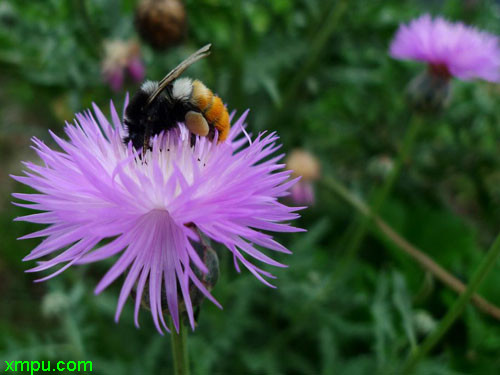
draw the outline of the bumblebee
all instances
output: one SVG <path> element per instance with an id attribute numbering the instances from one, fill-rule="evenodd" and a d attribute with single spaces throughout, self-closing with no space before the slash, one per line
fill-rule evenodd
<path id="1" fill-rule="evenodd" d="M 131 99 L 125 111 L 124 122 L 129 133 L 124 139 L 125 144 L 131 141 L 133 145 L 137 150 L 141 148 L 145 151 L 149 148 L 149 142 L 151 137 L 163 131 L 167 131 L 177 126 L 178 122 L 184 122 L 187 128 L 192 133 L 192 144 L 196 135 L 205 136 L 212 140 L 215 136 L 215 129 L 218 133 L 218 142 L 222 142 L 227 138 L 230 128 L 229 115 L 221 99 L 217 96 L 199 80 L 193 80 L 189 78 L 178 78 L 190 65 L 210 54 L 211 44 L 208 44 L 183 61 L 160 81 L 145 81 Z"/>

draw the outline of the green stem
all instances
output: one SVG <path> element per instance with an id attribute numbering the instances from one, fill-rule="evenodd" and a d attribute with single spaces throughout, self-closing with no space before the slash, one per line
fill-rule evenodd
<path id="1" fill-rule="evenodd" d="M 301 69 L 292 81 L 286 93 L 285 99 L 283 101 L 283 107 L 287 109 L 286 104 L 295 96 L 296 92 L 300 87 L 302 83 L 307 77 L 319 58 L 324 49 L 325 45 L 336 28 L 340 19 L 346 10 L 348 4 L 348 0 L 337 0 L 333 6 L 322 27 L 313 40 L 311 47 L 308 51 L 308 57 Z"/>
<path id="2" fill-rule="evenodd" d="M 470 282 L 464 293 L 461 294 L 454 304 L 449 310 L 436 329 L 430 336 L 428 336 L 418 351 L 411 354 L 403 369 L 402 373 L 407 374 L 411 373 L 422 358 L 433 349 L 446 333 L 463 311 L 465 307 L 481 284 L 484 279 L 494 266 L 500 255 L 500 233 L 490 248 L 488 252 L 474 273 Z"/>
<path id="3" fill-rule="evenodd" d="M 231 55 L 233 59 L 231 72 L 232 76 L 231 94 L 232 106 L 235 108 L 239 108 L 243 106 L 243 80 L 240 78 L 244 76 L 244 58 L 246 41 L 245 43 L 245 33 L 243 9 L 243 5 L 242 0 L 235 0 L 234 5 L 234 12 L 233 33 L 235 41 Z"/>
<path id="4" fill-rule="evenodd" d="M 416 262 L 425 270 L 430 273 L 452 290 L 459 294 L 464 293 L 466 289 L 466 285 L 437 263 L 433 259 L 420 249 L 411 244 L 398 234 L 391 226 L 378 216 L 374 216 L 367 204 L 356 197 L 345 187 L 335 179 L 327 175 L 324 179 L 320 180 L 321 185 L 326 189 L 330 190 L 356 209 L 359 213 L 370 217 L 374 225 L 370 227 L 376 235 L 379 235 L 380 239 L 384 240 L 396 250 L 401 251 L 412 258 Z M 332 292 L 332 283 L 326 285 L 302 308 L 297 311 L 296 317 L 296 321 L 302 321 L 308 317 L 312 308 L 318 305 L 325 296 Z M 491 303 L 475 293 L 471 299 L 478 309 L 500 321 L 500 308 Z M 285 342 L 291 337 L 297 333 L 296 326 L 282 335 L 279 342 Z"/>
<path id="5" fill-rule="evenodd" d="M 87 47 L 89 52 L 95 57 L 99 57 L 101 53 L 102 43 L 102 37 L 98 30 L 95 26 L 89 13 L 87 1 L 85 0 L 79 0 L 73 3 L 72 3 L 76 11 L 80 16 L 83 21 L 85 29 L 85 33 L 79 33 L 78 37 L 82 38 Z"/>
<path id="6" fill-rule="evenodd" d="M 422 124 L 422 118 L 418 115 L 413 115 L 409 128 L 406 132 L 402 147 L 394 166 L 384 184 L 377 194 L 370 210 L 373 215 L 363 215 L 358 225 L 348 246 L 343 260 L 339 263 L 338 272 L 334 273 L 334 280 L 338 280 L 349 268 L 352 262 L 356 257 L 370 224 L 372 217 L 377 215 L 388 197 L 400 173 L 403 166 L 407 160 L 411 153 L 414 143 Z"/>
<path id="7" fill-rule="evenodd" d="M 313 38 L 311 42 L 311 46 L 308 50 L 306 59 L 301 65 L 300 70 L 296 73 L 286 89 L 284 90 L 284 94 L 279 107 L 271 118 L 270 123 L 276 123 L 286 111 L 290 109 L 290 105 L 296 97 L 298 91 L 318 61 L 322 53 L 325 49 L 326 44 L 338 25 L 339 21 L 347 9 L 348 0 L 336 0 L 332 6 L 330 11 L 317 34 Z"/>
<path id="8" fill-rule="evenodd" d="M 174 375 L 189 375 L 189 364 L 187 344 L 187 330 L 180 321 L 178 334 L 171 320 L 170 325 L 171 333 L 170 335 L 171 337 L 172 355 L 174 363 Z"/>
<path id="9" fill-rule="evenodd" d="M 370 217 L 375 225 L 370 227 L 373 231 L 384 239 L 397 250 L 404 252 L 422 267 L 447 286 L 459 294 L 463 294 L 466 290 L 467 286 L 436 262 L 424 252 L 407 241 L 402 237 L 386 222 L 379 216 L 374 216 L 367 205 L 356 197 L 341 184 L 331 177 L 327 177 L 321 181 L 325 187 L 333 191 L 362 214 Z M 500 321 L 500 308 L 492 304 L 477 294 L 474 294 L 471 299 L 474 304 L 482 311 Z M 321 296 L 330 292 L 330 289 L 325 288 Z"/>

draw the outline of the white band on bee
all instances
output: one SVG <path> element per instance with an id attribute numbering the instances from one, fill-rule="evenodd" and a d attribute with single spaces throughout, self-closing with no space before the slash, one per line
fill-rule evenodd
<path id="1" fill-rule="evenodd" d="M 172 97 L 175 99 L 188 101 L 190 98 L 193 90 L 192 81 L 190 78 L 180 78 L 175 81 L 174 82 L 172 88 Z"/>

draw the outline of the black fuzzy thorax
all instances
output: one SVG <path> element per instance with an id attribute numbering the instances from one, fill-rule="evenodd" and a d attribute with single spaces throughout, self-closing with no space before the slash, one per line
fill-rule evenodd
<path id="1" fill-rule="evenodd" d="M 128 131 L 128 136 L 123 139 L 126 145 L 130 140 L 137 151 L 142 148 L 144 144 L 144 138 L 147 136 L 152 137 L 159 134 L 163 131 L 167 131 L 177 126 L 177 122 L 183 122 L 188 111 L 197 109 L 187 100 L 173 99 L 171 91 L 173 85 L 169 85 L 165 89 L 153 102 L 147 105 L 150 94 L 141 89 L 134 94 L 125 110 L 124 123 Z"/>

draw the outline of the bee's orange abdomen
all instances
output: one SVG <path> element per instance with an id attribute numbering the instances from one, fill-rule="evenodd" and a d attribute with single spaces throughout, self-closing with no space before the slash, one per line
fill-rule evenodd
<path id="1" fill-rule="evenodd" d="M 199 80 L 195 80 L 193 83 L 192 100 L 193 104 L 197 106 L 203 114 L 209 125 L 214 126 L 219 132 L 218 138 L 219 142 L 224 141 L 228 136 L 230 128 L 229 115 L 221 99 L 217 96 Z"/>
<path id="2" fill-rule="evenodd" d="M 206 87 L 200 80 L 194 80 L 193 83 L 192 99 L 194 103 L 202 112 L 208 109 L 211 105 L 213 101 L 214 96 L 211 90 Z"/>
<path id="3" fill-rule="evenodd" d="M 223 113 L 225 109 L 224 105 L 222 101 L 218 96 L 214 96 L 212 104 L 204 114 L 208 122 L 211 123 L 215 124 L 218 119 L 220 118 Z"/>
<path id="4" fill-rule="evenodd" d="M 227 137 L 229 134 L 230 127 L 229 116 L 227 109 L 223 106 L 224 110 L 221 116 L 217 121 L 215 124 L 215 126 L 219 133 L 219 141 L 224 141 Z"/>

